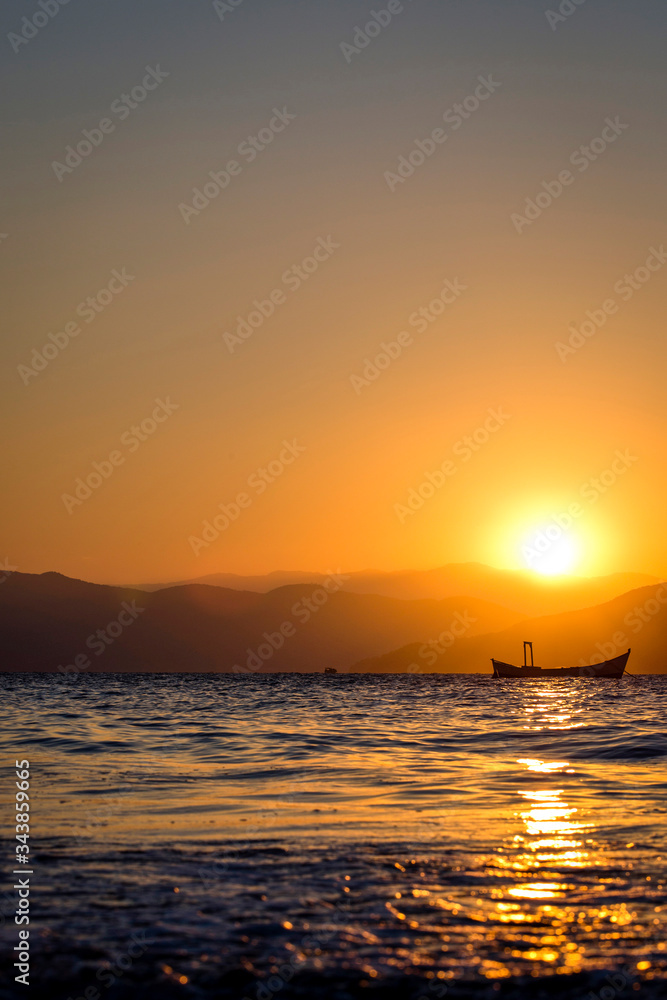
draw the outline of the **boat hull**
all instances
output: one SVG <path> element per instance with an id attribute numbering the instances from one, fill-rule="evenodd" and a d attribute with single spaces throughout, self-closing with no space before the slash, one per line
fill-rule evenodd
<path id="1" fill-rule="evenodd" d="M 552 668 L 543 668 L 536 666 L 516 666 L 492 658 L 493 676 L 497 678 L 515 678 L 530 679 L 548 677 L 618 678 L 623 676 L 631 650 L 629 649 L 626 653 L 601 663 L 584 666 Z"/>

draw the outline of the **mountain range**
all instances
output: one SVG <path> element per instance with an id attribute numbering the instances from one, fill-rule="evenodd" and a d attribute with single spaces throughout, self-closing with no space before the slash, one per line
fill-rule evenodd
<path id="1" fill-rule="evenodd" d="M 464 594 L 493 602 L 528 616 L 565 612 L 602 603 L 631 590 L 659 582 L 657 578 L 641 573 L 618 573 L 606 576 L 589 578 L 577 577 L 549 578 L 525 571 L 507 571 L 477 563 L 464 563 L 426 570 L 389 572 L 357 572 L 345 575 L 341 587 L 350 593 L 371 594 L 405 600 L 432 599 L 440 600 Z M 266 592 L 287 585 L 321 583 L 328 574 L 281 571 L 259 576 L 240 576 L 232 574 L 218 574 L 172 583 L 135 585 L 134 589 L 152 591 L 195 583 L 245 591 Z"/>
<path id="2" fill-rule="evenodd" d="M 523 638 L 535 641 L 537 662 L 545 666 L 580 663 L 615 655 L 632 645 L 631 670 L 650 673 L 665 670 L 667 588 L 654 579 L 649 585 L 618 593 L 629 583 L 637 582 L 635 573 L 549 585 L 528 577 L 470 564 L 417 573 L 393 574 L 311 575 L 309 580 L 259 590 L 260 582 L 275 578 L 253 578 L 256 589 L 243 589 L 199 582 L 144 589 L 93 584 L 52 573 L 32 574 L 13 573 L 0 586 L 0 626 L 4 670 L 43 671 L 76 674 L 88 671 L 227 671 L 246 672 L 320 671 L 329 666 L 343 672 L 488 672 L 490 656 L 518 663 Z M 376 585 L 391 593 L 372 593 L 361 589 Z M 466 591 L 446 593 L 465 584 Z M 549 611 L 557 603 L 559 613 Z"/>

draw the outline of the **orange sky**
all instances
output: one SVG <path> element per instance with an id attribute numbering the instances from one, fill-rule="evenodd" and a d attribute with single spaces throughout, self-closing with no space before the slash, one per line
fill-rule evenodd
<path id="1" fill-rule="evenodd" d="M 19 104 L 5 130 L 8 155 L 1 266 L 6 293 L 2 404 L 8 424 L 0 556 L 27 573 L 53 569 L 85 579 L 120 582 L 178 579 L 220 571 L 255 573 L 281 568 L 397 569 L 472 560 L 505 567 L 523 567 L 522 542 L 576 502 L 582 507 L 567 535 L 577 543 L 574 571 L 589 575 L 623 569 L 667 572 L 663 302 L 667 272 L 664 259 L 664 78 L 660 37 L 665 11 L 637 13 L 612 0 L 609 11 L 585 7 L 553 31 L 543 13 L 520 4 L 411 5 L 348 63 L 340 47 L 365 20 L 356 5 L 257 2 L 221 22 L 209 6 L 187 15 L 171 2 L 136 14 L 128 3 L 84 16 L 68 8 L 10 64 Z M 114 124 L 87 158 L 59 178 L 52 165 L 105 118 Z M 127 116 L 109 110 L 157 65 L 168 75 Z M 226 188 L 197 214 L 183 210 L 215 172 L 226 170 Z M 572 352 L 559 348 L 586 319 L 591 310 L 601 327 Z M 464 116 L 453 110 L 490 77 L 498 86 Z M 363 366 L 385 343 L 396 357 L 372 380 Z M 76 483 L 96 472 L 101 481 L 77 504 Z M 257 302 L 270 315 L 236 332 Z M 44 370 L 25 374 L 51 335 Z M 516 219 L 541 191 L 529 225 Z M 94 311 L 79 304 L 105 289 Z M 153 36 L 138 31 L 134 16 L 153 26 Z"/>

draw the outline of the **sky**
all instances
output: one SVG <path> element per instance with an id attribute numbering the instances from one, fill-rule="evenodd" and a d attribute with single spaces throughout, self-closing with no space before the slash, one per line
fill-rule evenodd
<path id="1" fill-rule="evenodd" d="M 665 7 L 658 1 L 590 0 L 578 4 L 545 0 L 380 0 L 375 4 L 345 0 L 159 0 L 36 4 L 10 0 L 4 6 L 0 255 L 4 308 L 0 403 L 7 426 L 0 557 L 24 573 L 53 570 L 92 581 L 126 583 L 192 578 L 215 572 L 261 573 L 279 569 L 403 569 L 470 561 L 556 573 L 667 572 L 665 340 L 660 315 L 667 281 Z"/>

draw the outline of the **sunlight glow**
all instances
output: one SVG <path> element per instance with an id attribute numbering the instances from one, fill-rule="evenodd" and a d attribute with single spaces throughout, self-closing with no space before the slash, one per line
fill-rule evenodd
<path id="1" fill-rule="evenodd" d="M 571 532 L 566 532 L 555 523 L 555 522 L 531 529 L 524 537 L 520 548 L 525 567 L 544 576 L 555 576 L 573 572 L 580 561 L 580 549 L 576 539 Z"/>

